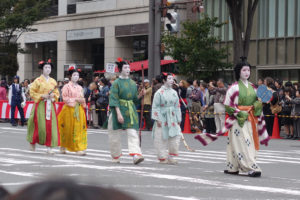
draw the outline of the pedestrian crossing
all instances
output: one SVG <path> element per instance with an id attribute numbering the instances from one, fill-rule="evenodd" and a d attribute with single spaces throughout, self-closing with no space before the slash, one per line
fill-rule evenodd
<path id="1" fill-rule="evenodd" d="M 27 184 L 48 176 L 52 174 L 61 175 L 78 178 L 87 177 L 95 177 L 107 180 L 117 180 L 121 177 L 125 177 L 125 180 L 118 182 L 119 187 L 123 190 L 131 192 L 131 186 L 138 189 L 134 192 L 152 196 L 154 194 L 143 191 L 149 188 L 160 190 L 164 188 L 184 190 L 191 188 L 208 188 L 212 187 L 222 189 L 253 191 L 261 192 L 286 194 L 300 197 L 300 188 L 294 187 L 279 187 L 274 189 L 267 187 L 267 183 L 262 182 L 259 187 L 254 184 L 243 185 L 235 176 L 226 176 L 222 173 L 226 163 L 226 149 L 214 148 L 203 148 L 199 147 L 195 152 L 191 152 L 184 149 L 183 144 L 178 158 L 179 164 L 175 166 L 158 164 L 156 153 L 152 145 L 146 145 L 142 148 L 145 161 L 139 165 L 133 165 L 132 158 L 128 154 L 128 149 L 123 148 L 123 154 L 120 164 L 112 163 L 110 153 L 107 146 L 104 147 L 99 145 L 95 146 L 95 141 L 91 141 L 92 145 L 88 147 L 86 156 L 79 156 L 71 152 L 64 154 L 59 154 L 59 148 L 54 149 L 55 155 L 50 155 L 46 154 L 46 147 L 37 145 L 36 152 L 29 151 L 29 145 L 25 142 L 26 128 L 20 128 L 0 127 L 0 136 L 5 133 L 5 136 L 24 137 L 25 148 L 20 146 L 14 145 L 11 147 L 6 147 L 0 146 L 0 184 L 9 187 L 22 187 L 22 183 Z M 300 150 L 294 149 L 283 150 L 263 149 L 259 151 L 257 160 L 263 171 L 278 165 L 282 167 L 297 168 L 300 163 Z M 108 141 L 107 134 L 107 130 L 92 129 L 87 132 L 93 139 L 95 138 Z M 292 185 L 299 184 L 299 180 L 279 176 L 269 177 L 269 180 L 286 182 Z M 169 196 L 163 193 L 157 192 L 158 197 L 164 199 L 184 199 L 178 194 L 174 196 Z M 130 182 L 130 177 L 135 177 L 140 183 Z M 144 138 L 144 143 L 148 139 L 147 143 L 152 143 L 149 133 L 148 138 Z M 187 141 L 192 144 L 192 138 L 186 137 Z M 172 185 L 173 182 L 184 184 L 182 185 Z M 207 178 L 211 175 L 217 176 L 214 178 Z M 4 182 L 3 177 L 7 180 L 12 180 Z M 157 181 L 157 184 L 150 183 Z"/>

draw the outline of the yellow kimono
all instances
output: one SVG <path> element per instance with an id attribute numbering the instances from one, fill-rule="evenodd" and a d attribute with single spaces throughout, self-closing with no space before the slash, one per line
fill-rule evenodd
<path id="1" fill-rule="evenodd" d="M 83 88 L 79 85 L 71 82 L 64 86 L 62 90 L 62 94 L 63 100 L 65 104 L 62 109 L 62 110 L 58 116 L 59 128 L 61 136 L 61 147 L 65 148 L 69 151 L 77 152 L 78 151 L 84 151 L 87 147 L 87 130 L 86 115 L 84 109 L 86 105 L 84 102 L 82 105 L 76 102 L 76 98 L 83 98 Z"/>
<path id="2" fill-rule="evenodd" d="M 57 83 L 54 79 L 49 77 L 48 80 L 42 75 L 36 79 L 30 86 L 30 94 L 35 103 L 28 121 L 27 134 L 27 141 L 33 144 L 37 143 L 41 145 L 45 145 L 49 147 L 55 147 L 60 145 L 60 136 L 57 123 L 57 118 L 55 105 L 55 101 L 57 101 L 59 97 L 59 92 L 57 88 Z M 54 101 L 46 101 L 42 99 L 42 95 L 52 93 L 54 93 Z"/>

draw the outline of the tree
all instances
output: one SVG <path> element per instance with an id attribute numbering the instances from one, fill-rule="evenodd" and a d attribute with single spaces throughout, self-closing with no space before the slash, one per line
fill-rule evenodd
<path id="1" fill-rule="evenodd" d="M 245 33 L 245 37 L 243 39 L 244 32 L 242 12 L 243 12 L 243 6 L 244 0 L 226 0 L 229 9 L 229 13 L 232 25 L 233 35 L 234 64 L 237 64 L 239 61 L 241 56 L 245 56 L 247 57 L 249 52 L 250 40 L 253 22 L 254 15 L 258 4 L 259 0 L 248 0 L 247 13 L 247 23 L 245 27 L 246 29 Z"/>
<path id="2" fill-rule="evenodd" d="M 37 21 L 42 19 L 47 16 L 46 10 L 50 3 L 50 0 L 1 0 L 0 3 L 0 53 L 2 54 L 0 61 L 0 73 L 3 75 L 14 75 L 18 69 L 17 58 L 17 53 L 22 51 L 17 43 L 18 38 L 25 32 L 35 31 L 37 30 L 30 27 Z M 3 56 L 4 52 L 6 56 Z"/>
<path id="3" fill-rule="evenodd" d="M 218 50 L 215 46 L 219 39 L 219 38 L 212 35 L 212 30 L 215 28 L 219 28 L 225 23 L 217 23 L 217 18 L 211 18 L 207 15 L 203 15 L 201 19 L 195 22 L 185 21 L 182 25 L 183 29 L 180 37 L 169 33 L 168 32 L 164 33 L 162 40 L 165 46 L 166 55 L 170 55 L 174 59 L 178 60 L 179 68 L 179 72 L 184 75 L 190 78 L 206 78 L 204 79 L 212 78 L 215 72 L 221 70 L 231 67 L 232 65 L 223 61 L 228 57 L 227 52 L 226 54 L 227 47 L 223 47 Z"/>

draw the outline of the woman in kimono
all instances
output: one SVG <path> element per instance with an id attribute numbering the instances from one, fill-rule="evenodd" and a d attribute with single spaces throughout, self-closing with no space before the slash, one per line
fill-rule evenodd
<path id="1" fill-rule="evenodd" d="M 122 156 L 121 147 L 121 135 L 125 132 L 127 133 L 128 141 L 128 147 L 129 155 L 133 157 L 133 163 L 138 164 L 144 161 L 141 150 L 139 136 L 137 131 L 139 128 L 138 120 L 138 116 L 135 104 L 139 104 L 139 100 L 138 93 L 136 83 L 129 77 L 130 73 L 130 67 L 128 63 L 119 58 L 117 63 L 120 74 L 119 78 L 114 81 L 111 87 L 110 91 L 109 100 L 109 104 L 111 111 L 108 122 L 108 132 L 111 156 L 112 156 L 112 162 L 116 163 L 120 163 L 120 157 Z"/>
<path id="2" fill-rule="evenodd" d="M 47 153 L 54 154 L 51 147 L 56 147 L 60 145 L 60 136 L 57 124 L 57 119 L 55 107 L 55 101 L 57 101 L 59 97 L 59 92 L 57 88 L 57 83 L 54 79 L 50 77 L 51 69 L 53 66 L 49 58 L 48 62 L 41 61 L 38 68 L 42 70 L 42 75 L 33 82 L 30 87 L 30 94 L 34 101 L 35 102 L 28 123 L 27 141 L 30 143 L 31 150 L 35 152 L 35 147 L 36 143 L 47 146 Z"/>
<path id="3" fill-rule="evenodd" d="M 224 134 L 229 128 L 230 130 L 227 146 L 227 168 L 223 173 L 230 174 L 237 174 L 240 172 L 246 172 L 251 177 L 261 177 L 261 170 L 256 161 L 256 155 L 259 148 L 259 136 L 261 136 L 261 144 L 267 145 L 270 138 L 269 137 L 265 127 L 265 122 L 262 116 L 262 103 L 258 99 L 256 93 L 256 89 L 254 85 L 248 81 L 250 74 L 250 64 L 247 62 L 245 57 L 242 57 L 242 61 L 236 65 L 234 69 L 237 82 L 232 85 L 227 92 L 224 104 L 226 111 L 229 115 L 229 117 L 226 121 L 225 126 L 222 131 Z"/>
<path id="4" fill-rule="evenodd" d="M 60 153 L 65 154 L 67 149 L 68 151 L 75 152 L 79 155 L 86 155 L 85 151 L 87 147 L 87 128 L 86 117 L 84 109 L 86 106 L 85 100 L 83 92 L 83 88 L 77 83 L 79 79 L 80 71 L 73 66 L 71 66 L 68 71 L 71 78 L 71 81 L 62 88 L 62 94 L 63 100 L 65 104 L 62 109 L 62 110 L 58 116 L 59 129 L 61 136 L 61 144 Z"/>
<path id="5" fill-rule="evenodd" d="M 163 73 L 162 77 L 164 84 L 155 94 L 153 99 L 152 110 L 152 119 L 155 120 L 152 133 L 154 140 L 154 145 L 157 151 L 158 155 L 159 162 L 162 164 L 177 164 L 178 162 L 174 157 L 178 156 L 178 151 L 180 142 L 181 132 L 180 124 L 181 122 L 181 112 L 180 108 L 179 99 L 176 91 L 172 87 L 174 82 L 174 78 L 172 74 L 168 73 Z"/>

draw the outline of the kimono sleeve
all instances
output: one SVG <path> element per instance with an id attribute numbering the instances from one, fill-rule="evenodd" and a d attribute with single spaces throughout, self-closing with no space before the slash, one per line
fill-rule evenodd
<path id="1" fill-rule="evenodd" d="M 57 83 L 54 79 L 55 87 L 55 88 L 53 92 L 56 103 L 58 100 L 60 95 L 59 91 L 57 87 Z"/>
<path id="2" fill-rule="evenodd" d="M 35 103 L 36 102 L 40 101 L 43 94 L 41 93 L 39 93 L 39 88 L 41 83 L 40 83 L 39 79 L 37 79 L 31 84 L 30 89 L 30 95 L 33 100 L 34 98 Z"/>
<path id="3" fill-rule="evenodd" d="M 65 103 L 69 106 L 73 107 L 75 102 L 75 99 L 71 97 L 70 98 L 70 93 L 69 91 L 70 89 L 68 85 L 65 85 L 62 89 L 62 96 L 64 103 Z"/>
<path id="4" fill-rule="evenodd" d="M 160 121 L 162 121 L 161 106 L 161 96 L 159 92 L 161 90 L 158 90 L 155 94 L 153 99 L 152 108 L 151 118 L 154 120 L 162 122 Z"/>
<path id="5" fill-rule="evenodd" d="M 234 85 L 227 90 L 224 103 L 225 107 L 225 111 L 231 116 L 233 115 L 236 116 L 240 111 L 237 107 L 236 102 L 235 104 L 235 99 L 238 98 L 238 93 L 239 95 L 238 89 L 238 85 Z"/>
<path id="6" fill-rule="evenodd" d="M 111 108 L 116 107 L 120 107 L 119 94 L 119 86 L 117 81 L 118 80 L 114 81 L 113 85 L 111 86 L 109 98 L 109 105 Z"/>

